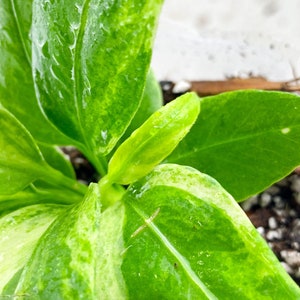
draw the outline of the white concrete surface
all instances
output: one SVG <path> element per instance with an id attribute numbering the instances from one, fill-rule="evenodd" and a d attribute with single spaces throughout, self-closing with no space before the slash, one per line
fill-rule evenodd
<path id="1" fill-rule="evenodd" d="M 163 80 L 209 80 L 224 79 L 228 77 L 239 77 L 262 76 L 270 80 L 286 81 L 300 75 L 300 0 L 210 0 L 166 0 L 163 8 L 158 29 L 152 64 L 158 79 Z"/>

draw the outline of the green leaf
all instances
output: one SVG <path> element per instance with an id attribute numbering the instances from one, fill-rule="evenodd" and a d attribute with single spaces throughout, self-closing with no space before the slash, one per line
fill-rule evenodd
<path id="1" fill-rule="evenodd" d="M 149 1 L 130 1 L 92 0 L 88 1 L 80 0 L 76 2 L 69 0 L 63 2 L 58 0 L 48 1 L 34 1 L 33 8 L 33 25 L 32 29 L 34 78 L 38 92 L 38 99 L 47 117 L 65 134 L 78 142 L 81 149 L 94 164 L 99 165 L 97 161 L 104 155 L 109 153 L 126 129 L 138 107 L 142 94 L 150 60 L 153 32 L 162 0 Z"/>
<path id="2" fill-rule="evenodd" d="M 76 175 L 73 167 L 67 155 L 64 154 L 61 149 L 57 147 L 39 143 L 38 145 L 43 155 L 43 156 L 48 164 L 55 169 L 58 170 L 65 175 L 71 178 L 75 179 Z"/>
<path id="3" fill-rule="evenodd" d="M 35 250 L 32 256 L 26 265 L 20 278 L 15 294 L 25 294 L 35 299 L 101 299 L 97 296 L 98 282 L 102 281 L 97 262 L 99 245 L 102 241 L 99 237 L 99 225 L 101 210 L 98 188 L 98 184 L 92 184 L 89 189 L 84 200 L 77 205 L 72 207 L 55 220 L 39 241 Z"/>
<path id="4" fill-rule="evenodd" d="M 0 217 L 10 212 L 29 205 L 50 203 L 51 204 L 73 204 L 82 200 L 83 196 L 79 197 L 72 192 L 67 189 L 62 189 L 46 183 L 39 180 L 17 193 L 10 195 L 0 195 Z"/>
<path id="5" fill-rule="evenodd" d="M 33 256 L 24 270 L 22 277 L 16 280 L 20 282 L 17 291 L 13 290 L 13 294 L 29 294 L 33 299 L 35 295 L 39 299 L 124 299 L 126 294 L 126 288 L 120 267 L 122 260 L 122 252 L 124 248 L 122 237 L 123 231 L 123 223 L 125 214 L 124 205 L 120 202 L 106 210 L 100 215 L 100 201 L 97 186 L 92 185 L 84 201 L 69 210 L 55 221 L 40 241 Z M 49 268 L 53 269 L 53 273 L 48 272 Z"/>
<path id="6" fill-rule="evenodd" d="M 0 103 L 15 115 L 28 129 L 35 138 L 42 142 L 53 144 L 69 144 L 70 140 L 59 132 L 49 123 L 40 110 L 35 94 L 32 76 L 31 61 L 31 47 L 30 34 L 32 10 L 32 0 L 0 0 L 0 94 Z"/>
<path id="7" fill-rule="evenodd" d="M 125 216 L 125 208 L 122 202 L 117 202 L 115 205 L 108 208 L 102 213 L 100 221 L 99 240 L 100 240 L 97 261 L 98 268 L 97 297 L 91 299 L 126 299 L 127 291 L 125 283 L 120 266 L 121 266 L 123 259 L 124 244 L 123 237 L 123 224 Z"/>
<path id="8" fill-rule="evenodd" d="M 0 156 L 0 194 L 12 194 L 19 191 L 38 178 L 38 170 L 46 166 L 45 162 L 36 144 L 29 133 L 16 118 L 7 111 L 0 107 L 0 149 L 1 147 Z"/>
<path id="9" fill-rule="evenodd" d="M 61 214 L 65 207 L 57 205 L 42 204 L 40 205 L 35 205 L 26 207 L 18 210 L 6 215 L 0 219 L 0 295 L 4 296 L 2 293 L 4 288 L 19 270 L 23 268 L 25 264 L 30 257 L 34 249 L 36 244 L 40 237 L 57 216 Z"/>
<path id="10" fill-rule="evenodd" d="M 116 150 L 132 133 L 135 130 L 139 127 L 156 111 L 162 107 L 163 103 L 163 98 L 161 88 L 158 81 L 156 79 L 152 70 L 150 69 L 147 76 L 146 81 L 145 87 L 141 101 L 140 105 L 134 117 L 129 126 L 118 142 L 115 146 L 114 151 L 111 151 L 107 158 L 110 159 L 113 155 Z"/>
<path id="11" fill-rule="evenodd" d="M 48 165 L 42 155 L 37 145 L 30 134 L 22 124 L 11 114 L 5 109 L 0 107 L 0 145 L 1 149 L 0 156 L 0 195 L 8 195 L 16 193 L 22 190 L 37 179 L 41 179 L 49 184 L 56 187 L 64 187 L 71 201 L 75 202 L 79 199 L 81 200 L 86 190 L 86 187 L 75 180 L 64 175 L 64 174 Z"/>
<path id="12" fill-rule="evenodd" d="M 147 177 L 131 186 L 123 199 L 126 210 L 125 217 L 120 221 L 124 223 L 123 236 L 125 249 L 122 253 L 123 261 L 121 267 L 126 286 L 129 299 L 300 299 L 300 290 L 294 282 L 287 274 L 272 252 L 241 209 L 235 201 L 214 179 L 191 168 L 175 165 L 160 165 Z"/>
<path id="13" fill-rule="evenodd" d="M 202 99 L 201 104 L 201 114 L 191 131 L 170 156 L 165 161 L 186 165 L 189 165 L 216 178 L 228 192 L 232 194 L 236 200 L 240 201 L 263 190 L 288 174 L 300 163 L 300 100 L 299 96 L 286 93 L 255 91 L 241 91 L 227 93 Z"/>
<path id="14" fill-rule="evenodd" d="M 108 170 L 108 177 L 111 182 L 122 184 L 128 184 L 133 182 L 144 176 L 148 173 L 167 156 L 171 153 L 180 141 L 188 132 L 197 118 L 200 108 L 200 101 L 196 94 L 192 93 L 187 93 L 176 100 L 166 105 L 156 112 L 121 145 L 116 151 L 109 163 Z"/>
<path id="15" fill-rule="evenodd" d="M 154 75 L 153 71 L 150 69 L 149 74 L 148 72 L 146 83 L 141 102 L 139 108 L 130 124 L 125 133 L 122 137 L 123 141 L 130 136 L 133 131 L 138 128 L 156 111 L 162 107 L 163 103 L 162 93 L 161 88 L 159 84 Z"/>
<path id="16" fill-rule="evenodd" d="M 14 295 L 27 295 L 34 299 L 172 299 L 241 299 L 299 299 L 300 290 L 287 274 L 235 201 L 214 179 L 191 168 L 175 165 L 161 165 L 145 178 L 131 186 L 123 199 L 101 213 L 100 195 L 96 184 L 92 184 L 83 202 L 71 208 L 55 220 L 39 241 L 33 254 L 21 273 L 17 273 L 6 286 L 10 292 L 19 280 Z"/>
<path id="17" fill-rule="evenodd" d="M 15 210 L 19 209 L 23 207 L 40 203 L 47 203 L 46 199 L 39 194 L 33 186 L 29 186 L 23 190 L 16 193 L 12 195 L 0 195 L 0 217 L 1 217 Z"/>

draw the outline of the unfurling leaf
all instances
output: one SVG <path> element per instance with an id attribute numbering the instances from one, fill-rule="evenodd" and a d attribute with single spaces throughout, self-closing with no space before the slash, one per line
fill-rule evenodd
<path id="1" fill-rule="evenodd" d="M 191 128 L 198 116 L 200 109 L 200 101 L 196 94 L 190 93 L 182 96 L 165 106 L 156 112 L 123 143 L 117 150 L 109 163 L 108 170 L 108 177 L 111 182 L 122 184 L 128 184 L 133 182 L 144 176 L 148 173 L 168 155 L 169 155 Z"/>
<path id="2" fill-rule="evenodd" d="M 150 70 L 147 76 L 145 87 L 139 108 L 130 124 L 125 133 L 122 137 L 123 141 L 130 136 L 131 133 L 139 127 L 156 111 L 162 107 L 163 103 L 162 93 L 161 88 L 152 70 Z"/>

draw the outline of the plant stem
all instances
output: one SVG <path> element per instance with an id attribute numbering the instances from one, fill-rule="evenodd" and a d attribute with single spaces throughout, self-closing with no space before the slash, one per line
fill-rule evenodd
<path id="1" fill-rule="evenodd" d="M 99 188 L 101 197 L 101 201 L 104 210 L 108 207 L 121 200 L 121 199 L 125 192 L 125 189 L 120 185 L 112 183 L 108 177 L 109 176 L 104 176 L 99 182 Z"/>
<path id="2" fill-rule="evenodd" d="M 94 167 L 101 177 L 104 177 L 107 173 L 107 164 L 108 164 L 105 158 L 106 157 L 96 156 L 92 150 L 90 152 L 89 148 L 84 147 L 83 145 L 79 144 L 77 146 L 87 159 Z"/>

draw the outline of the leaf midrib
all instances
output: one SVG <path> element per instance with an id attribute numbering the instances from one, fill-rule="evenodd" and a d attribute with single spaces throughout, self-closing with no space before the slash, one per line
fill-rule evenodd
<path id="1" fill-rule="evenodd" d="M 210 291 L 196 274 L 193 270 L 188 262 L 179 252 L 159 229 L 154 223 L 152 219 L 150 222 L 148 221 L 150 218 L 145 216 L 145 214 L 133 204 L 131 204 L 132 207 L 135 211 L 144 221 L 147 227 L 151 229 L 151 230 L 171 254 L 171 255 L 175 257 L 191 280 L 192 280 L 209 300 L 217 300 L 218 298 Z"/>
<path id="2" fill-rule="evenodd" d="M 18 17 L 16 9 L 14 0 L 10 0 L 11 8 L 13 13 L 14 19 L 17 29 L 18 34 L 20 38 L 21 43 L 26 57 L 26 59 L 31 70 L 31 61 L 30 56 L 27 50 L 24 37 L 22 33 L 21 32 L 21 28 Z"/>
<path id="3" fill-rule="evenodd" d="M 259 137 L 268 134 L 272 133 L 276 133 L 280 134 L 280 131 L 284 126 L 280 126 L 282 127 L 281 128 L 271 129 L 273 130 L 264 131 L 254 134 L 250 135 L 246 135 L 241 137 L 235 138 L 228 140 L 223 141 L 206 146 L 205 145 L 201 147 L 194 149 L 196 148 L 191 147 L 191 150 L 187 151 L 183 154 L 179 155 L 177 155 L 176 160 L 180 160 L 185 158 L 191 156 L 191 154 L 197 154 L 201 152 L 204 152 L 210 149 L 216 148 L 227 144 L 236 143 L 245 140 Z M 300 128 L 300 124 L 292 126 L 285 126 L 291 129 Z M 282 133 L 283 136 L 288 137 L 289 134 L 284 134 Z M 175 161 L 172 158 L 171 161 Z M 168 159 L 165 160 L 168 161 Z"/>
<path id="4" fill-rule="evenodd" d="M 81 116 L 79 102 L 80 99 L 82 103 L 82 95 L 80 95 L 79 87 L 80 85 L 80 64 L 81 52 L 83 45 L 83 39 L 87 22 L 87 16 L 89 9 L 89 5 L 91 1 L 92 0 L 85 0 L 83 6 L 82 13 L 80 19 L 80 23 L 78 35 L 76 41 L 75 47 L 75 51 L 73 63 L 74 67 L 74 83 L 73 88 L 74 100 L 74 104 L 76 109 L 77 117 L 77 121 L 82 138 L 85 146 L 89 147 L 89 143 L 87 143 L 86 137 L 84 133 L 84 131 L 81 120 Z"/>

